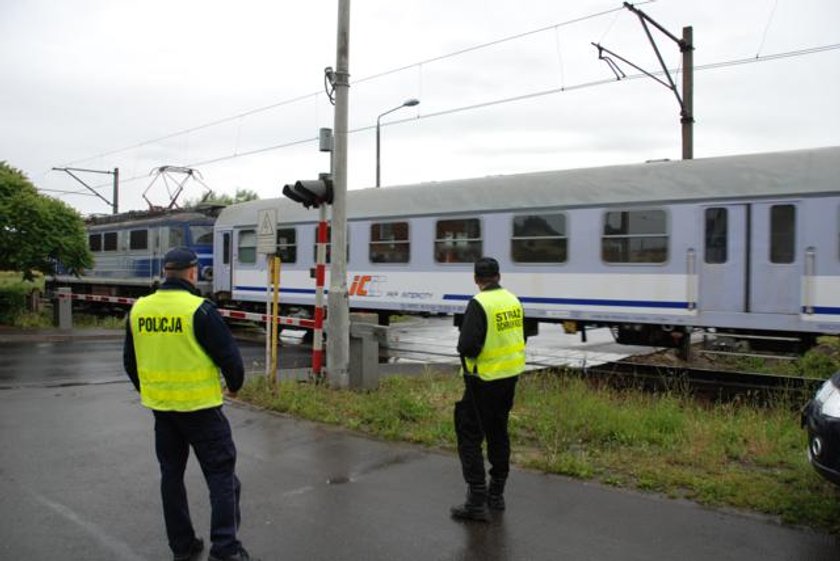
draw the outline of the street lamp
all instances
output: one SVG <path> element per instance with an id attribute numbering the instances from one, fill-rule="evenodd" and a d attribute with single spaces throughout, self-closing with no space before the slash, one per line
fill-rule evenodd
<path id="1" fill-rule="evenodd" d="M 376 128 L 376 187 L 380 188 L 380 119 L 384 116 L 388 114 L 404 107 L 410 107 L 418 105 L 420 101 L 414 98 L 412 98 L 405 101 L 400 105 L 381 114 L 377 117 Z"/>

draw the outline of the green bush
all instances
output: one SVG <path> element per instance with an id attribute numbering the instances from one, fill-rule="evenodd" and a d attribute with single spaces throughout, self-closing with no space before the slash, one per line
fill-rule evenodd
<path id="1" fill-rule="evenodd" d="M 6 325 L 10 325 L 14 323 L 18 316 L 24 312 L 26 308 L 26 299 L 29 289 L 22 283 L 14 284 L 0 285 L 0 324 Z"/>

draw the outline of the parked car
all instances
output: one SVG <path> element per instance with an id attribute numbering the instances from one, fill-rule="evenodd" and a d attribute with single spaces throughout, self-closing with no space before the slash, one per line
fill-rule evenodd
<path id="1" fill-rule="evenodd" d="M 808 435 L 808 457 L 811 464 L 818 473 L 826 479 L 840 486 L 840 370 L 828 380 L 823 384 L 814 397 L 805 407 L 802 414 L 802 425 L 806 428 Z"/>

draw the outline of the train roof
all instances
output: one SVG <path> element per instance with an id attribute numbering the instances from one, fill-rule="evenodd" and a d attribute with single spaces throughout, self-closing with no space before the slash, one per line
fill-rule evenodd
<path id="1" fill-rule="evenodd" d="M 768 198 L 784 196 L 840 192 L 840 146 L 813 149 L 674 161 L 661 161 L 638 164 L 494 176 L 348 191 L 347 219 L 386 218 L 390 216 L 451 215 L 468 213 L 534 209 L 555 206 L 570 208 L 583 206 L 701 201 L 708 199 L 721 200 L 754 197 Z M 259 208 L 277 208 L 280 223 L 310 222 L 317 220 L 318 212 L 283 198 L 252 201 L 229 206 L 220 213 L 216 226 L 225 227 L 255 224 Z"/>
<path id="2" fill-rule="evenodd" d="M 212 223 L 223 207 L 222 205 L 210 205 L 180 209 L 157 209 L 142 211 L 131 211 L 114 215 L 100 215 L 87 218 L 85 222 L 88 229 L 97 230 L 156 225 L 162 224 L 195 222 Z"/>

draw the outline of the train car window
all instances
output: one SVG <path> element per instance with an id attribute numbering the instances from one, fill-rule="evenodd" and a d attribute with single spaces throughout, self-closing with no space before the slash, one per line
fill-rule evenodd
<path id="1" fill-rule="evenodd" d="M 140 230 L 131 230 L 129 233 L 129 250 L 144 250 L 148 248 L 148 230 L 144 229 Z"/>
<path id="2" fill-rule="evenodd" d="M 227 266 L 230 262 L 230 244 L 231 234 L 227 232 L 223 233 L 223 264 Z"/>
<path id="3" fill-rule="evenodd" d="M 662 263 L 668 260 L 668 242 L 666 213 L 662 210 L 635 210 L 633 211 L 609 211 L 604 214 L 604 226 L 602 238 L 602 259 L 608 263 Z"/>
<path id="4" fill-rule="evenodd" d="M 331 263 L 331 226 L 328 224 L 327 229 L 326 257 L 325 263 Z M 317 247 L 318 227 L 316 226 L 314 230 L 314 236 L 315 242 L 313 245 L 313 263 L 317 263 Z M 349 231 L 347 237 L 347 258 L 349 261 Z"/>
<path id="5" fill-rule="evenodd" d="M 256 230 L 240 230 L 238 238 L 238 262 L 244 264 L 251 264 L 256 263 L 256 247 L 257 245 Z"/>
<path id="6" fill-rule="evenodd" d="M 775 205 L 771 207 L 770 218 L 770 259 L 771 263 L 780 264 L 789 264 L 795 262 L 795 230 L 796 222 L 795 207 L 792 205 Z"/>
<path id="7" fill-rule="evenodd" d="M 94 252 L 98 252 L 102 250 L 102 235 L 98 233 L 96 234 L 89 234 L 89 249 Z"/>
<path id="8" fill-rule="evenodd" d="M 434 244 L 434 253 L 435 261 L 439 263 L 472 263 L 482 256 L 481 226 L 479 219 L 466 219 L 440 220 L 436 222 L 436 238 Z"/>
<path id="9" fill-rule="evenodd" d="M 511 239 L 511 254 L 513 262 L 524 263 L 563 263 L 567 261 L 566 215 L 561 213 L 556 214 L 522 215 L 513 216 L 513 235 Z"/>
<path id="10" fill-rule="evenodd" d="M 117 232 L 108 232 L 103 235 L 103 251 L 116 251 L 118 244 L 118 237 Z"/>
<path id="11" fill-rule="evenodd" d="M 185 246 L 184 237 L 184 231 L 182 226 L 170 226 L 169 229 L 169 248 Z"/>
<path id="12" fill-rule="evenodd" d="M 213 227 L 210 225 L 194 225 L 189 228 L 193 245 L 212 245 L 213 241 Z"/>
<path id="13" fill-rule="evenodd" d="M 277 255 L 283 263 L 296 263 L 296 228 L 277 228 Z"/>
<path id="14" fill-rule="evenodd" d="M 704 259 L 706 264 L 723 264 L 727 262 L 728 258 L 728 209 L 724 208 L 707 208 L 705 211 L 705 244 Z"/>
<path id="15" fill-rule="evenodd" d="M 375 223 L 371 224 L 370 234 L 369 259 L 371 263 L 407 263 L 410 257 L 409 222 L 391 222 L 389 223 Z"/>

